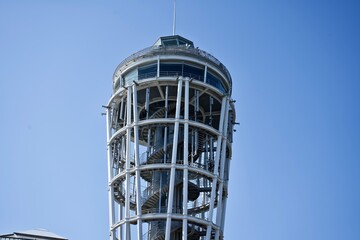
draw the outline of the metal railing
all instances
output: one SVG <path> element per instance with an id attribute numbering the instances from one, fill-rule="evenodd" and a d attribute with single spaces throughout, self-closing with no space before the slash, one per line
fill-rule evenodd
<path id="1" fill-rule="evenodd" d="M 32 240 L 28 238 L 24 239 L 26 238 L 11 237 L 1 237 L 0 235 L 0 240 Z M 33 238 L 33 240 L 36 240 L 36 238 Z"/>
<path id="2" fill-rule="evenodd" d="M 204 77 L 200 75 L 188 72 L 172 71 L 160 71 L 160 73 L 159 77 L 176 77 L 180 76 L 192 78 L 192 79 L 202 81 L 204 80 Z M 157 72 L 148 72 L 150 73 L 139 74 L 141 75 L 137 75 L 130 77 L 126 77 L 125 75 L 124 82 L 125 86 L 132 83 L 134 81 L 139 81 L 150 78 L 154 78 L 157 77 Z"/>

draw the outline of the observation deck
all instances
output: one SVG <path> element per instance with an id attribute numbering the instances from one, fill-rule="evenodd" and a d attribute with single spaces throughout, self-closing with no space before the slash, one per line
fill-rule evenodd
<path id="1" fill-rule="evenodd" d="M 128 82 L 141 80 L 154 77 L 178 76 L 189 77 L 193 79 L 206 82 L 220 89 L 224 92 L 231 94 L 232 83 L 232 79 L 230 74 L 226 67 L 216 58 L 210 54 L 198 48 L 195 48 L 193 42 L 176 34 L 175 36 L 160 37 L 153 46 L 146 48 L 131 55 L 122 61 L 117 67 L 113 76 L 114 90 L 115 90 L 121 85 L 127 85 Z M 179 63 L 171 65 L 171 60 L 183 60 L 183 66 Z M 139 69 L 133 69 L 134 67 Z"/>

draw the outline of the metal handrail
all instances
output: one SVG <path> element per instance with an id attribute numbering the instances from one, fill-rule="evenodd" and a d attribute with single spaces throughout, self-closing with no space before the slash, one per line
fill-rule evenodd
<path id="1" fill-rule="evenodd" d="M 188 72 L 170 71 L 160 71 L 159 77 L 176 77 L 180 76 L 187 77 L 191 78 L 195 80 L 203 81 L 204 77 L 198 74 L 196 74 Z M 131 83 L 134 81 L 139 81 L 150 78 L 154 78 L 157 77 L 157 72 L 148 72 L 150 73 L 146 73 L 138 75 L 137 75 L 124 79 L 125 81 Z"/>
<path id="2" fill-rule="evenodd" d="M 1 237 L 0 235 L 0 240 L 30 240 L 27 238 L 28 239 L 23 238 L 13 237 Z M 33 239 L 35 240 L 35 238 Z"/>
<path id="3" fill-rule="evenodd" d="M 147 159 L 142 159 L 141 165 L 148 165 L 162 163 L 167 164 L 165 163 L 169 164 L 171 163 L 171 159 L 166 159 L 165 162 L 163 158 L 159 158 L 161 159 L 157 159 L 153 160 L 153 163 L 147 163 Z M 211 170 L 206 165 L 195 162 L 189 162 L 189 166 L 205 170 Z M 176 163 L 181 164 L 183 164 L 183 160 L 177 160 Z"/>

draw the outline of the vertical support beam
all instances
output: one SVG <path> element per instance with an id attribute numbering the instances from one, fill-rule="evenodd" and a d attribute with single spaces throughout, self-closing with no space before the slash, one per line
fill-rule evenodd
<path id="1" fill-rule="evenodd" d="M 221 112 L 220 116 L 219 127 L 219 132 L 217 142 L 216 154 L 215 158 L 214 175 L 213 180 L 212 180 L 210 204 L 208 218 L 209 223 L 207 227 L 206 238 L 206 240 L 210 240 L 211 234 L 211 224 L 213 216 L 214 205 L 216 192 L 216 188 L 219 168 L 220 153 L 221 147 L 224 122 L 224 118 L 227 100 L 227 96 L 224 96 L 222 100 Z"/>
<path id="2" fill-rule="evenodd" d="M 160 77 L 160 56 L 158 56 L 157 63 L 157 77 Z"/>
<path id="3" fill-rule="evenodd" d="M 224 231 L 225 219 L 226 212 L 227 200 L 228 196 L 225 196 L 224 201 L 223 199 L 222 214 L 220 228 L 223 234 Z M 230 162 L 231 163 L 230 159 L 227 159 L 228 163 L 226 167 L 226 170 L 229 175 L 230 166 Z M 228 180 L 230 179 L 226 178 L 225 181 L 227 187 L 228 185 Z"/>
<path id="4" fill-rule="evenodd" d="M 222 207 L 223 201 L 222 202 L 223 198 L 224 176 L 225 169 L 226 153 L 226 148 L 227 136 L 228 130 L 227 132 L 228 125 L 229 105 L 229 99 L 227 98 L 225 114 L 225 119 L 223 125 L 223 137 L 222 142 L 221 159 L 220 172 L 219 193 L 216 218 L 216 223 L 219 227 L 221 226 L 223 214 L 222 215 L 223 205 Z M 218 230 L 220 229 L 216 230 L 215 239 L 218 239 L 220 230 Z"/>
<path id="5" fill-rule="evenodd" d="M 138 240 L 142 240 L 142 224 L 141 197 L 141 188 L 140 173 L 139 144 L 139 133 L 138 118 L 137 89 L 136 84 L 133 84 L 133 104 L 134 126 L 134 141 L 135 161 L 135 165 L 136 197 L 136 210 L 138 219 L 137 222 L 137 230 Z"/>
<path id="6" fill-rule="evenodd" d="M 207 73 L 208 66 L 206 63 L 204 73 L 204 83 L 206 83 Z"/>
<path id="7" fill-rule="evenodd" d="M 114 223 L 115 222 L 114 195 L 113 189 L 110 183 L 113 177 L 113 173 L 112 169 L 113 163 L 113 156 L 112 156 L 110 140 L 112 135 L 111 126 L 111 110 L 109 106 L 107 109 L 106 107 L 106 117 L 107 137 L 107 148 L 108 168 L 108 185 L 109 215 L 109 219 L 110 229 Z M 115 240 L 116 238 L 116 231 L 117 230 L 114 229 L 110 230 L 110 231 L 110 240 Z"/>
<path id="8" fill-rule="evenodd" d="M 130 156 L 131 150 L 131 91 L 131 87 L 127 87 L 127 119 L 126 140 L 126 161 L 125 174 L 126 178 L 125 187 L 125 238 L 126 240 L 130 240 L 131 238 L 131 232 L 129 219 L 130 217 L 130 200 L 131 202 L 130 195 L 130 168 L 131 154 Z"/>
<path id="9" fill-rule="evenodd" d="M 185 79 L 185 89 L 184 110 L 184 121 L 185 119 L 184 127 L 184 139 L 183 156 L 184 160 L 183 161 L 184 166 L 183 181 L 183 217 L 184 215 L 182 231 L 183 238 L 183 240 L 187 240 L 187 218 L 188 210 L 187 212 L 188 192 L 188 157 L 189 131 L 189 122 L 188 124 L 189 116 L 189 79 Z"/>
<path id="10" fill-rule="evenodd" d="M 224 198 L 223 206 L 221 224 L 220 228 L 223 233 L 224 231 L 225 220 L 226 210 L 227 202 L 227 198 L 228 197 Z"/>
<path id="11" fill-rule="evenodd" d="M 121 137 L 121 160 L 126 159 L 126 137 L 125 135 Z M 124 170 L 125 169 L 123 165 L 121 170 L 118 171 L 120 172 Z"/>
<path id="12" fill-rule="evenodd" d="M 113 109 L 114 113 L 113 111 L 113 115 L 112 118 L 115 118 L 115 124 L 114 125 L 116 129 L 118 125 L 118 121 L 120 112 L 119 106 L 120 108 L 119 104 L 117 107 L 116 105 Z M 112 120 L 113 121 L 114 123 L 114 120 Z"/>
<path id="13" fill-rule="evenodd" d="M 197 114 L 199 110 L 199 96 L 200 98 L 199 94 L 199 90 L 195 90 L 195 106 L 194 111 L 195 109 L 194 117 L 195 115 L 195 119 L 196 123 L 198 121 L 197 116 Z"/>
<path id="14" fill-rule="evenodd" d="M 118 206 L 119 210 L 119 221 L 123 219 L 124 214 L 123 213 L 124 209 L 123 208 L 123 204 L 119 204 Z M 122 240 L 123 238 L 123 225 L 120 225 L 119 228 L 119 239 Z"/>
<path id="15" fill-rule="evenodd" d="M 118 85 L 119 87 L 117 88 L 121 88 L 122 86 L 122 75 L 120 74 L 118 78 L 119 84 Z M 113 82 L 113 93 L 117 92 L 116 91 L 115 89 L 115 85 Z"/>
<path id="16" fill-rule="evenodd" d="M 169 185 L 168 207 L 167 212 L 166 231 L 165 236 L 165 240 L 170 240 L 171 226 L 171 218 L 173 205 L 174 191 L 175 185 L 174 187 L 175 181 L 176 168 L 177 148 L 178 144 L 179 126 L 180 111 L 181 105 L 182 83 L 182 78 L 180 77 L 178 82 L 177 97 L 176 107 L 174 132 L 172 153 L 171 168 Z"/>
<path id="17" fill-rule="evenodd" d="M 124 114 L 124 98 L 121 99 L 120 108 L 120 114 L 119 112 L 120 116 L 120 119 L 123 120 L 124 123 L 124 116 L 123 118 Z M 123 123 L 121 127 L 123 127 L 124 124 Z"/>
<path id="18" fill-rule="evenodd" d="M 159 213 L 161 213 L 161 206 L 162 194 L 160 190 L 159 192 L 159 198 L 158 203 Z M 163 183 L 162 185 L 163 174 L 161 174 L 160 177 L 159 185 L 159 189 L 162 189 Z"/>
<path id="19" fill-rule="evenodd" d="M 164 152 L 164 163 L 166 163 L 167 155 L 167 144 L 168 128 L 166 124 L 164 131 L 164 148 L 163 146 Z M 167 119 L 168 115 L 168 86 L 166 86 L 165 93 L 165 119 Z"/>
<path id="20" fill-rule="evenodd" d="M 146 88 L 146 94 L 145 105 L 146 115 L 146 119 L 149 119 L 149 109 L 150 93 L 150 88 L 148 88 L 150 87 Z M 151 129 L 149 125 L 148 127 L 147 140 L 147 159 L 149 158 L 151 149 L 150 142 L 151 133 Z"/>

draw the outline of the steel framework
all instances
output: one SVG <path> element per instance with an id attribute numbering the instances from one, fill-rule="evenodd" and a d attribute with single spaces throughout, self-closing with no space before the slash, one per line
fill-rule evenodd
<path id="1" fill-rule="evenodd" d="M 223 239 L 223 234 L 227 196 L 229 167 L 231 156 L 231 146 L 235 111 L 231 95 L 231 77 L 224 65 L 211 55 L 194 47 L 192 42 L 179 36 L 161 37 L 152 47 L 134 54 L 125 60 L 117 67 L 113 79 L 113 94 L 106 107 L 108 173 L 109 193 L 110 239 L 167 239 Z"/>

